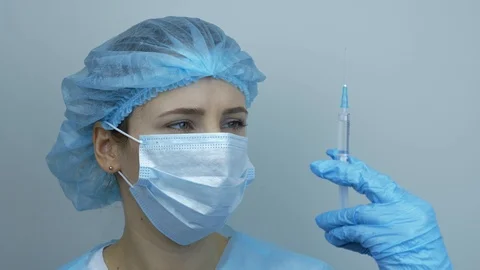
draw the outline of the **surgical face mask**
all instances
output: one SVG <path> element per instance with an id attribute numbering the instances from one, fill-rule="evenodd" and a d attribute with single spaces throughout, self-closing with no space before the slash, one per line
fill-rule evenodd
<path id="1" fill-rule="evenodd" d="M 227 133 L 200 133 L 168 135 L 142 135 L 138 140 L 108 123 L 107 124 L 122 134 L 139 143 L 139 177 L 137 182 L 133 185 L 122 172 L 118 172 L 130 187 L 130 191 L 142 210 L 156 229 L 175 242 L 181 245 L 187 245 L 197 241 L 222 228 L 225 224 L 228 218 L 241 202 L 247 185 L 254 179 L 254 168 L 248 159 L 247 150 L 247 138 Z"/>

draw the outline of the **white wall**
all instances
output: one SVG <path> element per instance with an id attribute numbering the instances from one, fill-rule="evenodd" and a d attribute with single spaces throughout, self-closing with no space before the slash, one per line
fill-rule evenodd
<path id="1" fill-rule="evenodd" d="M 44 158 L 55 140 L 65 110 L 59 88 L 62 78 L 80 69 L 89 50 L 141 20 L 170 15 L 181 15 L 199 17 L 217 24 L 236 39 L 255 59 L 269 79 L 260 87 L 260 94 L 252 109 L 249 127 L 252 160 L 257 168 L 258 178 L 231 221 L 231 225 L 252 235 L 327 261 L 338 269 L 375 269 L 371 258 L 331 247 L 324 239 L 322 231 L 315 226 L 314 218 L 318 213 L 338 207 L 337 187 L 310 174 L 309 162 L 324 157 L 324 150 L 336 144 L 336 115 L 343 76 L 343 47 L 348 46 L 348 78 L 353 120 L 351 149 L 354 154 L 434 205 L 453 262 L 457 269 L 473 269 L 478 262 L 476 246 L 480 239 L 479 201 L 475 198 L 480 186 L 476 163 L 479 151 L 480 49 L 480 2 L 475 0 L 441 1 L 353 1 L 222 1 L 62 1 L 58 0 L 36 1 L 0 0 L 0 114 L 2 118 L 0 136 L 0 171 L 2 175 L 0 193 L 0 269 L 54 269 L 100 242 L 119 236 L 124 222 L 119 207 L 97 211 L 78 213 L 65 198 L 56 180 L 48 171 Z M 356 203 L 366 202 L 357 195 L 351 199 Z"/>

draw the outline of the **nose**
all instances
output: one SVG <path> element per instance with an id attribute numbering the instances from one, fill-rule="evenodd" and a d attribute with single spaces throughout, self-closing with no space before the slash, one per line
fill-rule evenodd
<path id="1" fill-rule="evenodd" d="M 218 133 L 222 131 L 221 126 L 221 115 L 217 115 L 216 113 L 208 112 L 207 112 L 203 118 L 202 120 L 203 124 L 202 132 L 207 133 Z"/>
<path id="2" fill-rule="evenodd" d="M 219 120 L 215 121 L 214 120 L 210 120 L 205 123 L 204 130 L 205 133 L 218 133 L 222 131 L 221 127 L 220 126 Z"/>

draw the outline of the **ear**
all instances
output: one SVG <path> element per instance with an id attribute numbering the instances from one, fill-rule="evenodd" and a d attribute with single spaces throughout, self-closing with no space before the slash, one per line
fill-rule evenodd
<path id="1" fill-rule="evenodd" d="M 109 173 L 114 173 L 120 170 L 120 164 L 119 155 L 120 151 L 118 143 L 114 140 L 112 136 L 111 131 L 104 129 L 101 125 L 99 121 L 94 125 L 93 132 L 93 137 L 94 151 L 96 159 L 100 167 L 105 171 Z"/>

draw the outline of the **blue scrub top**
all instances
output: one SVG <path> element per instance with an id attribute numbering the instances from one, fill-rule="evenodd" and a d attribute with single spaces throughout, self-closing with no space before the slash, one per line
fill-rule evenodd
<path id="1" fill-rule="evenodd" d="M 303 255 L 288 251 L 275 245 L 252 238 L 245 234 L 233 230 L 227 226 L 220 232 L 224 236 L 230 239 L 216 268 L 218 270 L 236 270 L 240 269 L 259 270 L 272 269 L 279 270 L 283 269 L 288 270 L 302 269 L 321 270 L 334 269 L 325 262 Z M 58 269 L 61 270 L 98 270 L 91 266 L 94 258 L 98 259 L 98 254 L 102 254 L 103 248 L 117 241 L 114 240 L 95 247 L 77 259 Z M 102 256 L 101 261 L 104 264 Z M 107 269 L 105 265 L 103 269 Z"/>

